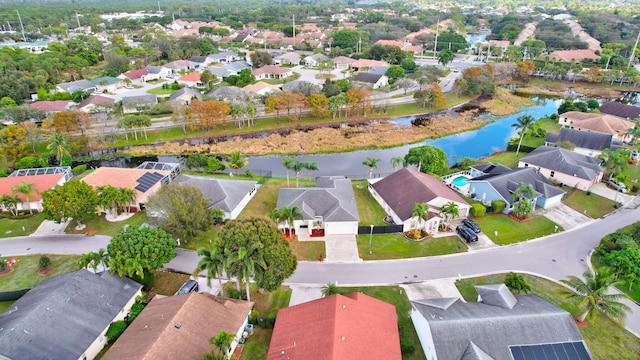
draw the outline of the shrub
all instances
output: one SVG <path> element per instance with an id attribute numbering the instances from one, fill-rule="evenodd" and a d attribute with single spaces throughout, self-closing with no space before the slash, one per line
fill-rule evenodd
<path id="1" fill-rule="evenodd" d="M 126 319 L 127 324 L 131 324 L 137 316 L 141 313 L 145 306 L 143 303 L 135 302 L 132 306 Z"/>
<path id="2" fill-rule="evenodd" d="M 72 167 L 72 171 L 73 175 L 78 175 L 84 172 L 87 168 L 87 166 L 83 164 L 84 165 L 79 165 L 73 168 Z"/>
<path id="3" fill-rule="evenodd" d="M 117 340 L 120 335 L 124 332 L 128 325 L 125 321 L 116 321 L 111 324 L 108 329 L 105 335 L 110 342 Z"/>
<path id="4" fill-rule="evenodd" d="M 265 323 L 266 328 L 272 328 L 274 327 L 277 315 L 278 309 L 273 309 L 269 311 L 269 312 L 266 319 L 266 325 Z"/>
<path id="5" fill-rule="evenodd" d="M 0 258 L 0 271 L 2 271 L 6 270 L 8 266 L 7 261 L 6 259 L 2 258 Z"/>
<path id="6" fill-rule="evenodd" d="M 61 166 L 71 166 L 72 162 L 72 156 L 69 154 L 64 154 L 61 160 Z"/>
<path id="7" fill-rule="evenodd" d="M 477 203 L 473 204 L 471 206 L 470 212 L 472 216 L 484 216 L 486 213 L 486 207 L 481 204 Z"/>
<path id="8" fill-rule="evenodd" d="M 249 169 L 247 169 L 244 171 L 244 175 L 247 177 L 252 178 L 253 176 L 253 174 L 251 170 Z"/>
<path id="9" fill-rule="evenodd" d="M 506 205 L 505 201 L 501 200 L 494 200 L 491 202 L 491 206 L 492 208 L 494 213 L 498 213 L 503 211 L 506 206 Z"/>
<path id="10" fill-rule="evenodd" d="M 40 257 L 39 262 L 39 268 L 40 270 L 44 270 L 51 266 L 51 259 L 44 255 Z"/>
<path id="11" fill-rule="evenodd" d="M 530 287 L 527 283 L 523 276 L 517 273 L 509 272 L 506 277 L 504 282 L 507 287 L 514 293 L 518 293 L 522 292 L 527 293 L 531 291 Z"/>
<path id="12" fill-rule="evenodd" d="M 230 286 L 227 290 L 227 294 L 229 298 L 236 299 L 246 300 L 247 299 L 246 292 L 245 290 L 240 290 L 239 294 L 238 292 L 235 288 L 231 287 Z"/>
<path id="13" fill-rule="evenodd" d="M 132 276 L 130 276 L 131 279 L 143 285 L 147 289 L 151 287 L 154 281 L 155 275 L 154 273 L 147 271 L 149 270 L 144 270 L 144 278 L 140 277 L 139 275 L 135 274 Z"/>
<path id="14" fill-rule="evenodd" d="M 401 336 L 400 339 L 401 353 L 404 354 L 410 354 L 414 352 L 415 350 L 415 345 L 411 339 L 410 339 L 406 336 Z"/>
<path id="15" fill-rule="evenodd" d="M 422 231 L 419 229 L 414 229 L 407 231 L 405 234 L 408 238 L 413 239 L 419 239 L 423 237 L 423 231 Z"/>
<path id="16" fill-rule="evenodd" d="M 248 322 L 253 324 L 257 324 L 259 319 L 260 315 L 259 311 L 255 310 L 252 310 L 249 316 Z"/>

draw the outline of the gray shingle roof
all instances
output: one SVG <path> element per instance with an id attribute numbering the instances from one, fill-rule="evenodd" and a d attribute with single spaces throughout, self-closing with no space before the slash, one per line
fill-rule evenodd
<path id="1" fill-rule="evenodd" d="M 494 360 L 494 359 L 474 343 L 470 341 L 469 345 L 461 358 L 461 360 Z"/>
<path id="2" fill-rule="evenodd" d="M 191 56 L 188 60 L 192 62 L 199 63 L 203 63 L 207 60 L 207 56 Z"/>
<path id="3" fill-rule="evenodd" d="M 344 177 L 338 176 L 327 176 L 316 178 L 316 188 L 283 188 L 279 190 L 276 208 L 297 206 L 303 215 L 305 220 L 310 220 L 317 216 L 322 216 L 324 221 L 359 221 L 359 215 L 355 200 L 352 186 L 350 180 Z"/>
<path id="4" fill-rule="evenodd" d="M 509 290 L 504 284 L 496 284 L 492 285 L 474 286 L 479 295 L 483 303 L 490 305 L 511 309 L 516 305 L 517 301 L 513 294 Z"/>
<path id="5" fill-rule="evenodd" d="M 236 75 L 237 73 L 236 71 L 226 68 L 222 67 L 210 66 L 212 67 L 208 67 L 208 69 L 211 73 L 212 74 L 216 76 L 220 79 L 223 79 L 227 77 L 232 75 Z"/>
<path id="6" fill-rule="evenodd" d="M 95 274 L 85 270 L 79 270 L 45 280 L 22 297 L 0 315 L 0 357 L 4 356 L 13 359 L 78 359 L 109 325 L 133 296 L 137 293 L 141 285 L 125 277 L 114 276 L 106 272 Z"/>
<path id="7" fill-rule="evenodd" d="M 286 83 L 282 87 L 282 89 L 286 91 L 292 91 L 292 92 L 297 90 L 299 86 L 303 85 L 301 86 L 307 85 L 314 88 L 319 92 L 320 90 L 320 86 L 304 80 L 297 80 Z"/>
<path id="8" fill-rule="evenodd" d="M 237 53 L 229 51 L 222 51 L 215 54 L 209 54 L 207 57 L 213 60 L 218 60 L 225 59 L 229 56 L 235 57 L 239 57 L 239 55 Z"/>
<path id="9" fill-rule="evenodd" d="M 524 157 L 519 161 L 532 165 L 537 166 L 558 172 L 583 179 L 592 180 L 598 177 L 599 173 L 605 170 L 600 166 L 601 160 L 561 148 L 545 146 L 536 149 Z"/>
<path id="10" fill-rule="evenodd" d="M 512 169 L 501 164 L 494 164 L 490 162 L 486 162 L 488 163 L 484 163 L 473 165 L 471 167 L 480 171 L 486 174 L 496 174 L 513 171 L 512 170 Z"/>
<path id="11" fill-rule="evenodd" d="M 629 105 L 614 101 L 613 101 L 602 104 L 599 109 L 600 113 L 607 114 L 623 118 L 628 119 L 640 118 L 640 107 Z"/>
<path id="12" fill-rule="evenodd" d="M 190 95 L 192 98 L 195 97 L 199 99 L 203 99 L 201 98 L 203 97 L 201 92 L 191 88 L 186 87 L 177 91 L 170 95 L 169 99 L 172 100 L 177 98 L 185 94 Z"/>
<path id="13" fill-rule="evenodd" d="M 153 66 L 149 65 L 145 67 L 145 70 L 152 74 L 158 74 L 162 71 L 163 67 L 159 66 Z"/>
<path id="14" fill-rule="evenodd" d="M 122 100 L 122 106 L 124 107 L 128 104 L 140 105 L 145 104 L 157 104 L 157 96 L 155 95 L 139 95 L 135 96 L 131 96 L 123 97 Z"/>
<path id="15" fill-rule="evenodd" d="M 374 84 L 385 74 L 379 74 L 365 73 L 361 72 L 356 75 L 352 77 L 348 78 L 352 81 L 362 82 L 367 83 Z"/>
<path id="16" fill-rule="evenodd" d="M 541 174 L 534 167 L 525 167 L 521 168 L 511 169 L 507 168 L 509 172 L 502 172 L 503 169 L 493 168 L 489 174 L 473 178 L 467 181 L 471 183 L 476 182 L 488 182 L 505 200 L 507 204 L 511 204 L 512 194 L 520 183 L 531 184 L 534 188 L 536 198 L 541 196 L 548 198 L 556 196 L 564 193 L 562 190 L 554 186 L 546 177 Z"/>
<path id="17" fill-rule="evenodd" d="M 210 96 L 228 101 L 238 100 L 245 99 L 248 95 L 244 89 L 233 86 L 223 86 L 212 90 L 207 93 L 208 96 Z"/>
<path id="18" fill-rule="evenodd" d="M 384 75 L 386 74 L 386 71 L 391 67 L 389 66 L 375 66 L 368 71 L 369 74 Z"/>
<path id="19" fill-rule="evenodd" d="M 235 62 L 230 62 L 225 64 L 223 67 L 234 71 L 239 72 L 244 69 L 252 69 L 251 65 L 245 61 L 233 61 Z"/>
<path id="20" fill-rule="evenodd" d="M 577 147 L 601 151 L 607 148 L 614 150 L 622 146 L 622 142 L 614 138 L 612 134 L 608 134 L 567 128 L 562 128 L 559 133 L 548 133 L 546 139 L 546 143 L 556 143 L 560 141 L 569 141 Z"/>
<path id="21" fill-rule="evenodd" d="M 86 90 L 97 87 L 96 86 L 96 85 L 92 83 L 88 80 L 80 80 L 71 82 L 63 83 L 59 84 L 56 86 L 62 89 L 66 92 L 70 92 L 71 93 L 78 90 Z"/>
<path id="22" fill-rule="evenodd" d="M 233 211 L 244 198 L 255 186 L 258 183 L 254 181 L 242 180 L 218 179 L 186 175 L 181 175 L 175 182 L 178 184 L 187 184 L 195 187 L 201 190 L 204 196 L 209 202 L 209 208 L 219 208 L 227 212 Z"/>
<path id="23" fill-rule="evenodd" d="M 445 309 L 434 307 L 423 301 L 412 301 L 413 308 L 420 313 L 429 324 L 438 359 L 455 360 L 466 358 L 473 359 L 486 359 L 487 357 L 471 357 L 473 352 L 482 354 L 475 349 L 469 349 L 471 343 L 495 360 L 512 360 L 509 345 L 539 344 L 569 341 L 581 341 L 582 338 L 572 318 L 571 314 L 535 295 L 516 295 L 517 304 L 511 309 L 482 303 L 465 303 L 458 300 Z"/>

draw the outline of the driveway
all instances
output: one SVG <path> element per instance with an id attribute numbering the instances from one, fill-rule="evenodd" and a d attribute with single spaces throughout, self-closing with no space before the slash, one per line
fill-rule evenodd
<path id="1" fill-rule="evenodd" d="M 69 221 L 62 223 L 58 224 L 53 221 L 49 220 L 44 220 L 37 229 L 31 236 L 36 236 L 59 235 L 65 235 L 64 231 L 68 225 Z"/>
<path id="2" fill-rule="evenodd" d="M 356 239 L 355 235 L 328 235 L 321 238 L 316 237 L 312 238 L 307 234 L 305 234 L 303 230 L 298 233 L 298 241 L 324 241 L 326 254 L 324 254 L 325 262 L 343 263 L 356 262 L 361 262 L 362 260 L 359 255 Z"/>
<path id="3" fill-rule="evenodd" d="M 535 215 L 542 215 L 554 222 L 566 230 L 572 229 L 576 227 L 590 223 L 590 222 L 594 220 L 568 206 L 563 204 L 558 204 L 546 209 L 539 209 L 535 211 Z"/>
<path id="4" fill-rule="evenodd" d="M 612 200 L 626 204 L 634 199 L 634 195 L 625 194 L 617 191 L 609 187 L 605 184 L 601 182 L 594 185 L 590 189 L 593 193 Z"/>
<path id="5" fill-rule="evenodd" d="M 409 300 L 413 301 L 416 300 L 442 298 L 460 298 L 463 302 L 462 296 L 455 285 L 455 278 L 449 278 L 447 279 L 439 279 L 410 284 L 404 284 L 400 285 L 404 290 Z"/>

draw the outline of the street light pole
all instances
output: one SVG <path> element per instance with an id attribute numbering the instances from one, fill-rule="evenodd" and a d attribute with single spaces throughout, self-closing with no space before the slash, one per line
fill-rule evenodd
<path id="1" fill-rule="evenodd" d="M 370 225 L 370 233 L 369 250 L 369 255 L 372 255 L 372 248 L 371 250 L 372 242 L 372 236 L 374 225 L 372 225 L 374 224 Z"/>

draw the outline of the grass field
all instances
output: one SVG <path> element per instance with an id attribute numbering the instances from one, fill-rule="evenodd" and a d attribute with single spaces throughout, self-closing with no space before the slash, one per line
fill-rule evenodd
<path id="1" fill-rule="evenodd" d="M 3 301 L 5 302 L 0 302 L 0 313 L 2 312 L 11 306 L 15 301 Z"/>
<path id="2" fill-rule="evenodd" d="M 0 219 L 0 238 L 20 236 L 25 236 L 30 234 L 34 232 L 39 226 L 45 218 L 43 214 L 38 214 L 28 218 L 16 219 L 12 219 L 6 218 Z"/>
<path id="3" fill-rule="evenodd" d="M 482 217 L 475 217 L 472 219 L 479 224 L 485 234 L 495 243 L 499 245 L 505 245 L 542 237 L 556 232 L 556 225 L 558 233 L 564 229 L 545 217 L 541 216 L 521 223 L 516 221 L 510 217 L 503 214 L 495 215 L 490 214 Z"/>
<path id="4" fill-rule="evenodd" d="M 386 225 L 384 222 L 384 218 L 386 214 L 382 208 L 373 197 L 368 190 L 368 182 L 365 180 L 358 180 L 356 181 L 352 181 L 352 184 L 360 218 L 359 224 L 363 226 L 373 225 L 380 226 Z"/>
<path id="5" fill-rule="evenodd" d="M 365 234 L 357 236 L 358 249 L 360 257 L 364 260 L 372 260 L 395 259 L 431 256 L 442 255 L 469 251 L 467 247 L 457 236 L 453 236 L 437 238 L 429 238 L 419 242 L 411 241 L 397 234 L 384 234 L 372 235 L 371 244 L 372 255 L 369 255 L 369 245 L 370 235 Z"/>
<path id="6" fill-rule="evenodd" d="M 521 152 L 517 158 L 515 152 L 503 151 L 492 155 L 488 157 L 480 159 L 476 162 L 479 163 L 490 162 L 496 164 L 498 163 L 511 168 L 514 168 L 518 166 L 518 159 L 524 156 Z"/>
<path id="7" fill-rule="evenodd" d="M 41 255 L 33 255 L 31 256 L 26 256 L 6 257 L 7 260 L 15 259 L 19 261 L 13 266 L 15 270 L 11 274 L 0 277 L 0 291 L 11 291 L 32 288 L 44 280 L 66 273 L 74 271 L 79 269 L 78 261 L 80 257 L 75 255 L 47 255 L 51 261 L 51 265 L 56 269 L 52 274 L 45 276 L 38 275 L 38 265 Z"/>
<path id="8" fill-rule="evenodd" d="M 175 294 L 186 281 L 190 279 L 189 275 L 171 272 L 161 271 L 154 272 L 155 277 L 150 291 L 160 295 L 171 296 Z"/>
<path id="9" fill-rule="evenodd" d="M 145 221 L 145 213 L 139 212 L 134 215 L 130 218 L 119 222 L 110 222 L 99 216 L 95 215 L 83 222 L 86 226 L 86 228 L 82 230 L 75 230 L 76 223 L 73 220 L 66 229 L 65 233 L 70 234 L 104 235 L 113 236 L 123 230 L 125 226 L 141 226 Z"/>
<path id="10" fill-rule="evenodd" d="M 599 218 L 613 211 L 615 203 L 614 201 L 592 193 L 589 195 L 584 191 L 576 189 L 571 189 L 567 194 L 563 200 L 564 204 L 592 218 Z"/>
<path id="11" fill-rule="evenodd" d="M 632 359 L 637 359 L 640 352 L 640 341 L 632 334 L 614 323 L 603 315 L 599 315 L 595 322 L 586 327 L 578 327 L 594 359 L 615 359 L 619 360 Z M 555 304 L 569 312 L 574 316 L 578 316 L 581 312 L 576 301 L 566 299 L 555 293 L 563 287 L 555 283 L 538 277 L 523 274 L 533 293 Z M 503 283 L 505 274 L 460 280 L 455 283 L 466 301 L 477 301 L 477 295 L 472 285 L 492 284 Z"/>
<path id="12" fill-rule="evenodd" d="M 298 260 L 315 261 L 319 260 L 320 253 L 326 256 L 325 241 L 307 241 L 301 242 L 296 239 L 289 242 L 293 253 Z"/>

